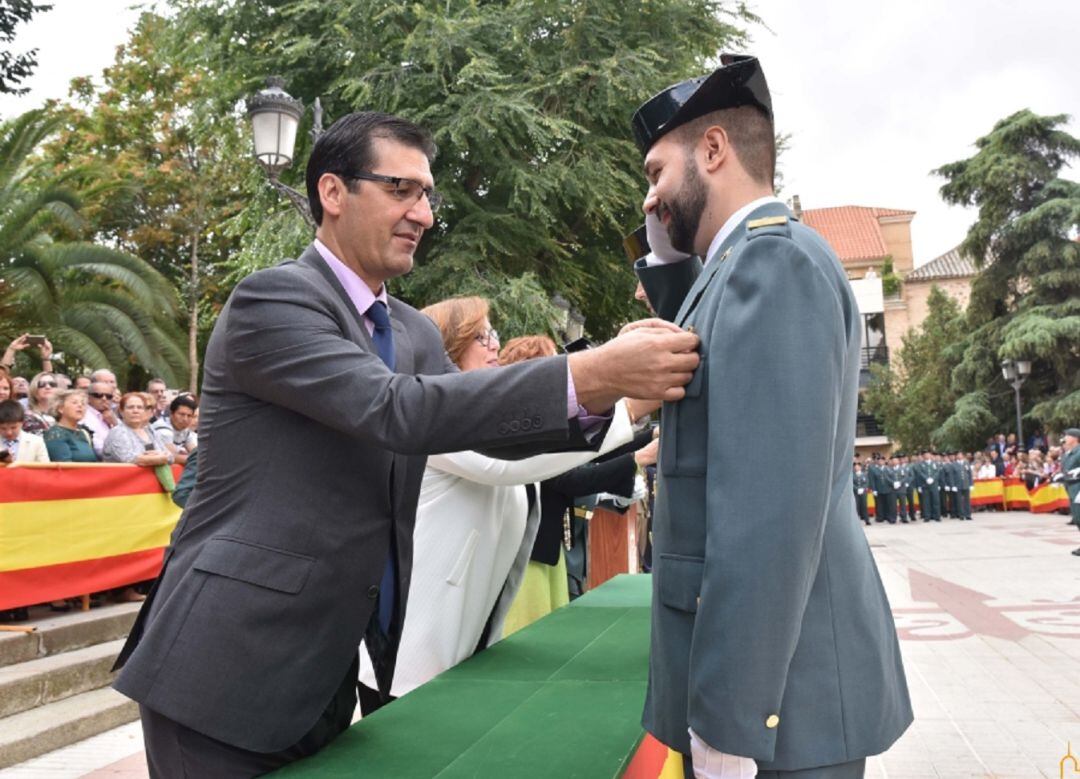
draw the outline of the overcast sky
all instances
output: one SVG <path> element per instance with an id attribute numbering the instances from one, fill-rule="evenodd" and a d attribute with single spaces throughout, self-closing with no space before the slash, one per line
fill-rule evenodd
<path id="1" fill-rule="evenodd" d="M 750 0 L 770 30 L 756 29 L 750 51 L 761 58 L 772 93 L 778 128 L 792 135 L 790 150 L 783 156 L 784 198 L 799 194 L 804 208 L 861 205 L 914 210 L 913 239 L 917 266 L 949 250 L 963 239 L 973 214 L 944 204 L 937 193 L 942 182 L 928 173 L 932 168 L 972 155 L 974 140 L 990 131 L 995 121 L 1023 107 L 1045 114 L 1068 113 L 1074 117 L 1068 130 L 1080 136 L 1080 84 L 1077 49 L 1080 3 L 1075 0 L 904 0 L 890 4 L 856 0 Z M 15 50 L 38 47 L 40 67 L 29 83 L 33 91 L 23 98 L 0 97 L 0 116 L 6 117 L 41 104 L 48 97 L 64 98 L 71 77 L 101 74 L 137 17 L 130 0 L 52 0 L 55 8 L 19 28 Z"/>

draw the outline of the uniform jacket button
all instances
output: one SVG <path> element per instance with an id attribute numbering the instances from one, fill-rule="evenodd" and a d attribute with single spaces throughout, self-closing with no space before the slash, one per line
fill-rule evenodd
<path id="1" fill-rule="evenodd" d="M 377 585 L 373 585 L 368 588 L 367 594 L 368 598 L 374 600 L 379 596 L 380 589 Z"/>
<path id="2" fill-rule="evenodd" d="M 778 715 L 773 714 L 768 716 L 765 722 L 766 727 L 770 729 L 776 729 L 780 721 Z"/>

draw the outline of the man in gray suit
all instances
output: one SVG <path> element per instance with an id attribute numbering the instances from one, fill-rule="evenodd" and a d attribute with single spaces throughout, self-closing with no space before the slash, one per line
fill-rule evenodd
<path id="1" fill-rule="evenodd" d="M 659 313 L 701 336 L 701 363 L 680 402 L 664 404 L 654 534 L 654 594 L 650 677 L 643 721 L 647 731 L 691 759 L 696 776 L 833 777 L 863 776 L 866 757 L 886 750 L 911 723 L 912 714 L 894 623 L 880 578 L 850 496 L 858 383 L 861 318 L 842 266 L 823 238 L 801 224 L 772 193 L 775 151 L 771 104 L 763 73 L 754 57 L 726 56 L 715 73 L 673 86 L 644 103 L 632 119 L 635 138 L 644 155 L 649 188 L 644 205 L 654 257 L 638 263 L 639 277 Z M 746 448 L 745 441 L 785 441 L 785 477 L 763 486 L 759 475 L 772 469 L 773 452 L 767 447 Z"/>
<path id="2" fill-rule="evenodd" d="M 347 728 L 356 702 L 357 646 L 366 639 L 384 696 L 388 692 L 408 595 L 415 514 L 426 454 L 477 448 L 499 455 L 591 446 L 582 429 L 593 412 L 605 412 L 621 394 L 677 399 L 697 364 L 697 338 L 667 323 L 646 324 L 595 350 L 492 370 L 456 373 L 433 322 L 386 292 L 385 282 L 410 270 L 415 249 L 439 202 L 429 167 L 435 146 L 424 129 L 386 114 L 362 113 L 343 117 L 317 140 L 307 167 L 307 189 L 318 228 L 315 241 L 300 258 L 254 274 L 239 283 L 222 311 L 206 350 L 197 483 L 173 535 L 161 574 L 118 661 L 117 689 L 140 703 L 151 776 L 252 776 L 310 755 Z"/>

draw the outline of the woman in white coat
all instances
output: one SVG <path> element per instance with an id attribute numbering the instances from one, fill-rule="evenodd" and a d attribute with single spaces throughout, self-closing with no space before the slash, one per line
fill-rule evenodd
<path id="1" fill-rule="evenodd" d="M 631 420 L 624 404 L 618 404 L 600 451 L 545 454 L 517 461 L 498 460 L 470 451 L 429 456 L 421 489 L 414 533 L 413 563 L 409 595 L 390 697 L 399 697 L 500 639 L 504 617 L 522 582 L 539 523 L 539 503 L 534 492 L 530 501 L 526 486 L 562 474 L 632 440 Z M 479 297 L 449 299 L 422 310 L 439 325 L 449 355 L 462 371 L 498 368 L 499 335 L 490 327 L 487 302 Z M 360 647 L 361 709 L 366 715 L 379 707 L 374 674 L 365 646 Z"/>

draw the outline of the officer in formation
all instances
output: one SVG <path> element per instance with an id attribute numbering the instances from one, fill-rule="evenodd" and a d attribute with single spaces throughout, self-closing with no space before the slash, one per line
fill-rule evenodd
<path id="1" fill-rule="evenodd" d="M 907 524 L 910 516 L 913 520 L 914 505 L 908 500 L 908 493 L 910 489 L 910 480 L 905 458 L 903 454 L 897 454 L 893 459 L 894 486 L 896 490 L 897 513 L 901 523 Z"/>
<path id="2" fill-rule="evenodd" d="M 958 498 L 958 505 L 959 519 L 972 521 L 971 502 L 971 494 L 974 478 L 973 469 L 963 452 L 958 452 L 956 457 L 955 466 L 957 474 Z"/>
<path id="3" fill-rule="evenodd" d="M 866 471 L 864 471 L 861 462 L 855 460 L 853 467 L 853 488 L 857 512 L 859 517 L 865 525 L 870 525 L 868 510 L 869 479 Z"/>
<path id="4" fill-rule="evenodd" d="M 915 487 L 916 477 L 913 459 L 905 453 L 900 455 L 904 476 L 904 481 L 906 488 L 905 496 L 908 508 L 908 519 L 913 522 L 916 520 L 916 502 L 915 497 L 916 491 Z"/>
<path id="5" fill-rule="evenodd" d="M 939 481 L 941 505 L 941 514 L 946 517 L 956 517 L 954 496 L 956 491 L 956 475 L 950 452 L 945 454 L 936 454 L 935 459 L 940 463 L 940 477 Z"/>
<path id="6" fill-rule="evenodd" d="M 876 506 L 876 521 L 896 524 L 896 491 L 893 486 L 894 474 L 890 461 L 882 457 L 878 462 L 877 475 L 877 481 L 874 491 Z"/>
<path id="7" fill-rule="evenodd" d="M 1080 428 L 1070 428 L 1065 430 L 1063 444 L 1065 451 L 1062 457 L 1061 472 L 1055 476 L 1055 480 L 1064 482 L 1069 500 L 1071 516 L 1071 523 L 1080 529 Z M 1072 551 L 1072 555 L 1080 556 L 1080 547 Z"/>
<path id="8" fill-rule="evenodd" d="M 923 459 L 915 465 L 916 487 L 918 491 L 922 517 L 924 522 L 935 521 L 941 522 L 940 477 L 940 464 L 935 460 L 932 452 L 927 448 L 922 454 Z"/>

